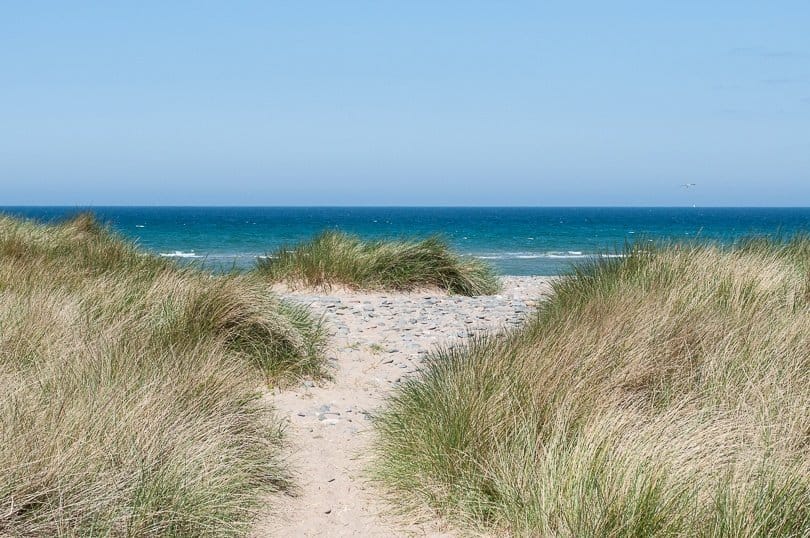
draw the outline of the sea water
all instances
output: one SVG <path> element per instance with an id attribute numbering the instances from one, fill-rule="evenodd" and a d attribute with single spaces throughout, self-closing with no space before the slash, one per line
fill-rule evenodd
<path id="1" fill-rule="evenodd" d="M 323 230 L 342 230 L 369 239 L 394 238 L 422 238 L 439 233 L 457 252 L 487 260 L 503 275 L 558 275 L 570 270 L 573 264 L 585 262 L 599 256 L 619 256 L 627 244 L 640 242 L 707 241 L 729 244 L 747 235 L 777 235 L 785 237 L 801 232 L 810 232 L 810 208 L 550 208 L 322 207 L 0 207 L 0 212 L 50 222 L 63 219 L 84 210 L 90 210 L 124 236 L 135 241 L 143 248 L 162 256 L 192 261 L 218 269 L 251 267 L 258 258 L 282 246 L 309 239 Z"/>

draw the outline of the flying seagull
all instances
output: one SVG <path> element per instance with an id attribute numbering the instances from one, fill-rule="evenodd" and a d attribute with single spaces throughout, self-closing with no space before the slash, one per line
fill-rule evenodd
<path id="1" fill-rule="evenodd" d="M 684 188 L 688 189 L 692 187 L 696 186 L 696 183 L 685 183 L 681 185 Z"/>

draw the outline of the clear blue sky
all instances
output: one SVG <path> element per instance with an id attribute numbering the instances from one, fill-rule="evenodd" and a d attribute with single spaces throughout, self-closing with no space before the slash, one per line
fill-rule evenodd
<path id="1" fill-rule="evenodd" d="M 141 2 L 5 2 L 0 11 L 0 204 L 452 205 L 810 205 L 810 1 L 473 2 L 464 1 Z"/>

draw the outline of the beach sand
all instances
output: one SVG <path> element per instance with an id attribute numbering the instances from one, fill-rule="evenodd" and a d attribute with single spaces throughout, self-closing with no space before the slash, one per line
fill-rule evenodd
<path id="1" fill-rule="evenodd" d="M 290 463 L 298 489 L 295 496 L 273 497 L 268 513 L 261 515 L 254 529 L 253 536 L 388 536 L 397 535 L 448 536 L 453 535 L 440 522 L 428 519 L 417 522 L 397 517 L 367 477 L 373 432 L 370 419 L 397 384 L 417 374 L 426 353 L 436 345 L 451 345 L 465 341 L 472 334 L 519 325 L 550 292 L 550 277 L 503 277 L 503 290 L 498 295 L 478 297 L 449 296 L 435 291 L 411 293 L 379 292 L 280 290 L 284 297 L 310 306 L 316 315 L 323 315 L 330 335 L 328 355 L 335 379 L 320 383 L 305 382 L 294 388 L 269 392 L 266 397 L 286 424 L 286 432 L 290 447 Z"/>

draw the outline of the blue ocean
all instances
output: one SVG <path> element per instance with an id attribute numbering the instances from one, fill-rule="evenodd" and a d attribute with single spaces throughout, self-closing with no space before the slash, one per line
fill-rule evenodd
<path id="1" fill-rule="evenodd" d="M 60 220 L 87 208 L 123 235 L 135 241 L 143 248 L 163 256 L 193 261 L 218 269 L 251 267 L 257 258 L 279 247 L 305 240 L 326 229 L 335 229 L 358 234 L 365 238 L 417 238 L 439 233 L 460 253 L 488 260 L 503 275 L 558 275 L 570 270 L 573 265 L 601 255 L 619 255 L 626 244 L 635 242 L 697 240 L 728 244 L 748 235 L 772 235 L 789 236 L 798 232 L 810 232 L 810 208 L 544 208 L 322 207 L 0 207 L 4 213 L 45 221 Z"/>

